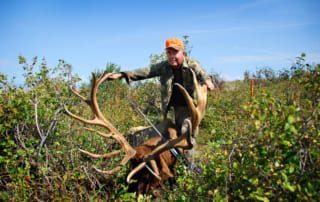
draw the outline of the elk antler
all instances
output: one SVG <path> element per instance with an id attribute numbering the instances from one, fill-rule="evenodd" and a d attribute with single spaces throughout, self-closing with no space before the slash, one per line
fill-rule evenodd
<path id="1" fill-rule="evenodd" d="M 186 101 L 188 107 L 191 113 L 191 121 L 192 122 L 188 121 L 189 129 L 186 133 L 174 139 L 165 142 L 154 149 L 149 155 L 145 157 L 144 162 L 140 163 L 137 167 L 130 172 L 127 177 L 127 182 L 129 182 L 133 176 L 141 170 L 146 163 L 152 160 L 161 153 L 174 147 L 178 148 L 187 149 L 191 149 L 193 146 L 191 142 L 191 135 L 193 135 L 197 132 L 199 125 L 201 121 L 204 116 L 207 100 L 207 86 L 201 86 L 198 82 L 195 73 L 191 70 L 193 76 L 193 80 L 195 88 L 195 92 L 197 97 L 197 105 L 194 104 L 191 97 L 184 87 L 177 83 L 173 84 L 176 85 L 184 97 Z"/>
<path id="2" fill-rule="evenodd" d="M 195 88 L 195 92 L 197 100 L 197 105 L 194 104 L 192 99 L 188 92 L 187 92 L 183 86 L 178 83 L 173 84 L 176 85 L 184 97 L 186 101 L 188 107 L 191 112 L 192 132 L 192 136 L 193 134 L 194 136 L 197 131 L 201 121 L 203 118 L 205 114 L 205 110 L 207 102 L 207 87 L 204 85 L 200 85 L 198 81 L 194 72 L 195 71 L 191 71 L 193 75 L 193 81 Z"/>
<path id="3" fill-rule="evenodd" d="M 67 109 L 65 108 L 67 114 L 72 117 L 84 123 L 99 126 L 108 130 L 110 133 L 104 133 L 91 128 L 84 128 L 87 130 L 92 131 L 98 133 L 101 137 L 113 138 L 120 144 L 122 148 L 125 152 L 125 155 L 122 160 L 120 164 L 115 168 L 111 170 L 104 171 L 94 168 L 99 172 L 107 174 L 111 174 L 117 171 L 131 159 L 136 154 L 136 150 L 131 147 L 131 146 L 120 132 L 104 117 L 99 108 L 97 97 L 97 92 L 100 85 L 106 80 L 107 80 L 112 73 L 105 73 L 97 80 L 95 75 L 96 74 L 92 73 L 93 76 L 91 93 L 90 95 L 90 99 L 87 99 L 81 95 L 75 90 L 71 88 L 71 91 L 90 106 L 91 110 L 94 114 L 94 118 L 90 120 L 83 118 L 72 113 Z M 79 149 L 81 152 L 91 157 L 96 158 L 109 158 L 119 154 L 122 150 L 118 150 L 105 154 L 94 154 L 84 150 Z"/>

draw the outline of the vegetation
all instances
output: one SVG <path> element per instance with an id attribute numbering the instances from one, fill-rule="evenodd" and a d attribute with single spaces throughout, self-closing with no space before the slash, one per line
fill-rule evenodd
<path id="1" fill-rule="evenodd" d="M 224 87 L 209 94 L 207 111 L 197 138 L 197 153 L 195 161 L 202 169 L 202 174 L 198 176 L 182 165 L 177 165 L 177 178 L 175 183 L 166 189 L 160 190 L 162 199 L 173 201 L 255 201 L 320 201 L 320 86 L 320 65 L 308 65 L 303 53 L 291 68 L 277 73 L 267 67 L 256 72 L 245 72 L 245 79 L 241 81 L 226 82 Z M 70 93 L 69 86 L 78 86 L 79 78 L 72 74 L 72 67 L 61 60 L 55 68 L 49 68 L 44 59 L 39 65 L 36 57 L 30 64 L 20 55 L 19 60 L 25 71 L 24 77 L 25 81 L 22 86 L 17 86 L 14 80 L 9 80 L 6 75 L 0 74 L 0 200 L 14 200 L 19 201 L 36 200 L 79 201 L 115 200 L 130 201 L 135 200 L 135 194 L 127 191 L 128 186 L 125 182 L 126 166 L 112 177 L 99 174 L 92 169 L 92 165 L 100 168 L 113 167 L 114 161 L 93 160 L 79 153 L 78 148 L 101 153 L 120 147 L 115 142 L 103 139 L 83 129 L 84 125 L 70 118 L 64 114 L 63 106 L 68 106 L 74 113 L 90 116 L 89 109 Z M 114 81 L 100 87 L 99 100 L 103 112 L 121 132 L 125 133 L 130 127 L 147 124 L 139 114 L 134 112 L 126 98 L 129 97 L 137 102 L 148 116 L 154 121 L 159 120 L 159 96 L 154 89 L 159 87 L 156 82 L 140 82 L 131 87 L 120 81 Z M 114 64 L 108 64 L 105 71 L 120 71 L 120 67 Z M 82 94 L 88 93 L 90 85 L 85 83 L 79 87 Z M 250 96 L 250 79 L 255 79 L 254 97 Z M 139 196 L 140 201 L 152 200 L 153 196 Z"/>

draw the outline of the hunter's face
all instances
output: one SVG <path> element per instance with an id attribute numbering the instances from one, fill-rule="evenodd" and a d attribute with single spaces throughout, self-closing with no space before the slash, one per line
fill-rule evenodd
<path id="1" fill-rule="evenodd" d="M 183 64 L 184 58 L 184 51 L 182 50 L 177 50 L 173 48 L 168 48 L 167 50 L 166 48 L 166 53 L 168 61 L 168 62 L 173 68 L 177 68 L 181 66 Z"/>

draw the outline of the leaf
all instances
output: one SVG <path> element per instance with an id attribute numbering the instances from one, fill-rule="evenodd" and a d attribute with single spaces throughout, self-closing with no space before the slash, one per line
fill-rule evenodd
<path id="1" fill-rule="evenodd" d="M 295 134 L 297 135 L 298 133 L 297 129 L 292 125 L 290 127 L 290 131 Z"/>
<path id="2" fill-rule="evenodd" d="M 292 192 L 294 192 L 296 188 L 296 186 L 294 185 L 292 185 L 288 182 L 287 182 L 283 184 L 283 187 L 287 189 Z"/>
<path id="3" fill-rule="evenodd" d="M 200 193 L 202 192 L 202 187 L 200 185 L 197 189 L 197 192 Z"/>
<path id="4" fill-rule="evenodd" d="M 68 175 L 66 174 L 64 175 L 63 176 L 63 181 L 66 182 L 68 178 Z"/>
<path id="5" fill-rule="evenodd" d="M 233 162 L 232 166 L 235 170 L 236 169 L 238 168 L 238 163 L 237 162 Z"/>
<path id="6" fill-rule="evenodd" d="M 25 64 L 26 62 L 26 60 L 24 56 L 20 55 L 18 56 L 19 62 L 19 64 Z"/>
<path id="7" fill-rule="evenodd" d="M 290 147 L 292 146 L 291 142 L 286 140 L 285 139 L 282 143 L 287 146 Z"/>
<path id="8" fill-rule="evenodd" d="M 250 178 L 249 181 L 251 183 L 256 186 L 258 185 L 259 179 L 256 177 L 252 177 L 254 178 Z"/>
<path id="9" fill-rule="evenodd" d="M 292 174 L 293 173 L 295 169 L 294 170 L 294 166 L 295 165 L 291 164 L 289 166 L 289 173 Z"/>
<path id="10" fill-rule="evenodd" d="M 288 123 L 292 124 L 293 123 L 295 122 L 295 119 L 293 115 L 289 115 L 288 118 Z"/>
<path id="11" fill-rule="evenodd" d="M 267 197 L 259 196 L 255 196 L 256 199 L 260 201 L 267 202 L 269 202 L 269 199 Z"/>

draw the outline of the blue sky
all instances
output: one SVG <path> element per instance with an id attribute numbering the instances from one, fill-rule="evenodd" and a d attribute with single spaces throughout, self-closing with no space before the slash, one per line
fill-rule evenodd
<path id="1" fill-rule="evenodd" d="M 244 70 L 255 71 L 257 67 L 270 67 L 276 70 L 290 67 L 294 60 L 302 52 L 306 52 L 308 62 L 320 63 L 320 0 L 254 0 L 214 1 L 164 0 L 158 1 L 138 0 L 134 1 L 96 0 L 89 1 L 71 0 L 27 0 L 23 1 L 11 0 L 0 0 L 0 72 L 20 78 L 23 71 L 18 62 L 18 55 L 23 55 L 30 61 L 35 56 L 41 58 L 45 57 L 48 63 L 52 67 L 56 65 L 59 59 L 63 59 L 72 65 L 75 72 L 83 79 L 87 79 L 92 71 L 99 69 L 103 69 L 108 62 L 113 62 L 121 66 L 122 70 L 129 70 L 148 65 L 150 54 L 161 53 L 164 48 L 164 43 L 167 38 L 188 35 L 192 46 L 191 57 L 197 58 L 207 71 L 219 73 L 227 80 L 242 78 Z"/>

